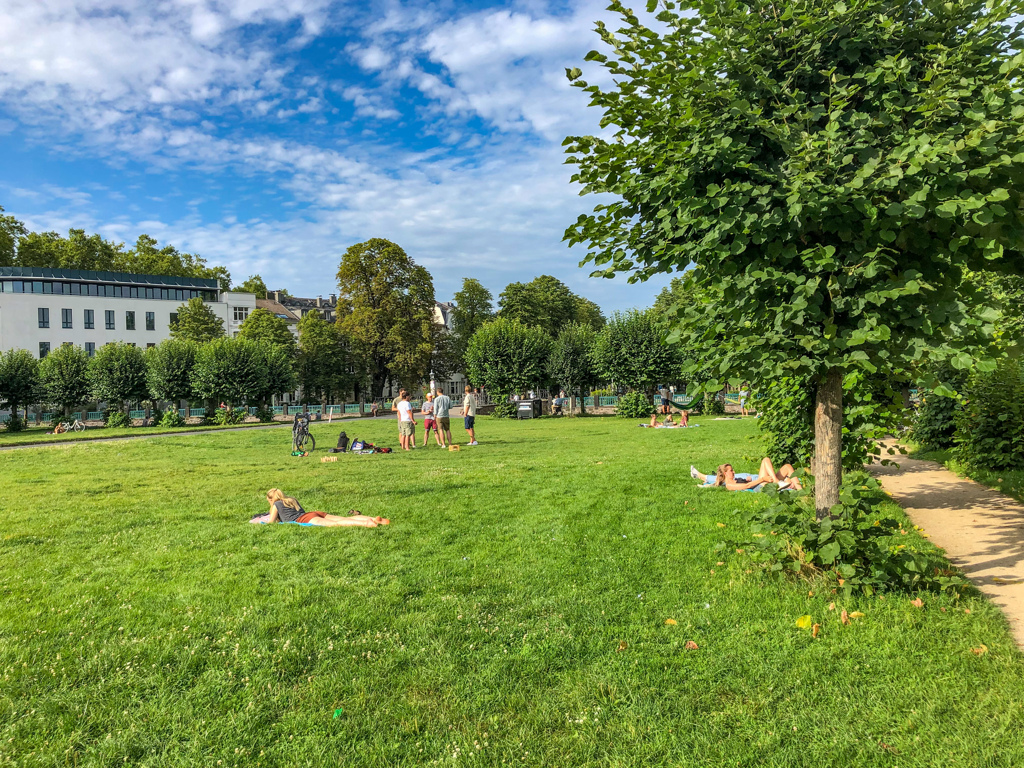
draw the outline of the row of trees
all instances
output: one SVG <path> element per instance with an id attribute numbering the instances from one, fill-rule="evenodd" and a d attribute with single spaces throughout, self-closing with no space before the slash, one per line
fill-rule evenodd
<path id="1" fill-rule="evenodd" d="M 9 350 L 0 357 L 0 407 L 12 409 L 12 420 L 7 429 L 16 431 L 21 425 L 17 415 L 19 409 L 41 402 L 49 404 L 68 415 L 76 408 L 88 402 L 105 403 L 109 412 L 108 425 L 126 425 L 128 409 L 135 403 L 169 403 L 207 401 L 210 414 L 217 402 L 229 406 L 248 405 L 267 410 L 272 398 L 294 388 L 296 381 L 292 358 L 284 348 L 268 342 L 239 338 L 220 338 L 201 344 L 172 338 L 146 350 L 124 343 L 111 343 L 101 347 L 91 359 L 82 348 L 69 344 L 62 345 L 39 362 L 25 350 Z"/>
<path id="2" fill-rule="evenodd" d="M 585 322 L 569 321 L 553 336 L 540 327 L 525 324 L 517 318 L 499 317 L 482 325 L 469 342 L 466 359 L 469 376 L 474 383 L 485 386 L 500 403 L 510 395 L 536 387 L 553 385 L 561 388 L 571 397 L 586 395 L 591 387 L 602 382 L 614 382 L 642 395 L 638 400 L 644 402 L 649 414 L 650 396 L 659 383 L 683 383 L 683 359 L 679 347 L 666 342 L 666 326 L 661 315 L 653 309 L 615 314 L 599 331 Z"/>

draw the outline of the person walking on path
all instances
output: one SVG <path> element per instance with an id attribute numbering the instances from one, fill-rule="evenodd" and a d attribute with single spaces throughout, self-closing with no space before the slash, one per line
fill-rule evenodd
<path id="1" fill-rule="evenodd" d="M 415 430 L 416 424 L 411 404 L 408 399 L 408 394 L 406 390 L 402 389 L 399 394 L 398 402 L 393 406 L 393 410 L 397 411 L 398 415 L 398 420 L 400 444 L 403 450 L 409 450 L 415 447 Z"/>
<path id="2" fill-rule="evenodd" d="M 423 447 L 427 448 L 431 431 L 434 432 L 438 446 L 443 446 L 439 436 L 434 411 L 434 404 L 433 400 L 434 396 L 432 392 L 428 392 L 423 403 L 421 408 L 424 424 Z"/>
<path id="3" fill-rule="evenodd" d="M 475 424 L 476 400 L 471 386 L 465 386 L 465 395 L 463 405 L 464 428 L 468 432 L 470 441 L 467 445 L 474 446 L 478 445 L 475 436 L 474 426 Z"/>
<path id="4" fill-rule="evenodd" d="M 448 396 L 444 394 L 442 388 L 436 390 L 436 397 L 434 400 L 434 415 L 436 426 L 436 432 L 442 447 L 450 446 L 452 443 L 452 438 L 450 430 L 450 416 L 451 400 Z"/>
<path id="5" fill-rule="evenodd" d="M 749 385 L 744 384 L 739 393 L 739 399 L 741 410 L 741 415 L 745 416 L 750 415 L 746 405 L 749 396 Z"/>

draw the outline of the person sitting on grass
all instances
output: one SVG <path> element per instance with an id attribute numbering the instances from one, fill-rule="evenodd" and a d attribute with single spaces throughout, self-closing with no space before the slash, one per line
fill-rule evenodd
<path id="1" fill-rule="evenodd" d="M 285 496 L 281 490 L 275 488 L 267 491 L 266 498 L 270 506 L 270 516 L 266 523 L 271 524 L 279 521 L 283 523 L 309 523 L 317 526 L 336 527 L 347 526 L 366 527 L 370 528 L 390 524 L 389 519 L 380 517 L 371 517 L 360 514 L 355 510 L 351 510 L 352 514 L 346 517 L 331 515 L 318 511 L 306 512 L 295 498 Z"/>
<path id="2" fill-rule="evenodd" d="M 774 483 L 782 490 L 802 490 L 802 485 L 795 475 L 795 470 L 791 464 L 786 464 L 776 471 L 769 457 L 764 457 L 762 461 L 757 475 L 746 473 L 735 473 L 731 464 L 720 465 L 714 475 L 705 475 L 691 465 L 691 476 L 700 481 L 704 487 L 724 487 L 731 491 L 744 491 L 748 490 L 763 491 L 767 483 Z"/>
<path id="3" fill-rule="evenodd" d="M 651 428 L 669 428 L 688 427 L 688 415 L 686 411 L 681 411 L 679 423 L 675 423 L 671 414 L 666 415 L 662 424 L 657 423 L 658 413 L 652 413 L 649 424 L 643 425 L 639 425 Z"/>

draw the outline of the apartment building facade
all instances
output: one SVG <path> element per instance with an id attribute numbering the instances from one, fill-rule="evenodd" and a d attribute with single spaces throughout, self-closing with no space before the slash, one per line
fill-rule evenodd
<path id="1" fill-rule="evenodd" d="M 93 271 L 20 267 L 0 267 L 0 351 L 16 348 L 25 349 L 41 359 L 65 342 L 83 347 L 91 355 L 104 344 L 117 341 L 144 347 L 154 346 L 170 336 L 170 325 L 176 318 L 179 307 L 193 298 L 199 297 L 223 321 L 227 335 L 236 335 L 238 328 L 256 306 L 255 296 L 249 293 L 221 292 L 217 280 L 209 279 Z"/>

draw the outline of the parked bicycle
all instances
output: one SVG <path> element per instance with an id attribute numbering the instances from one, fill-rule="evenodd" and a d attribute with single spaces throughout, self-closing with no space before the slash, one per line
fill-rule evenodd
<path id="1" fill-rule="evenodd" d="M 78 432 L 86 430 L 86 426 L 83 422 L 76 418 L 73 422 L 66 421 L 60 422 L 54 430 L 53 434 L 59 434 L 73 431 Z"/>
<path id="2" fill-rule="evenodd" d="M 310 418 L 308 413 L 296 414 L 293 424 L 293 451 L 305 453 L 315 450 L 315 438 L 310 434 L 309 430 Z"/>

